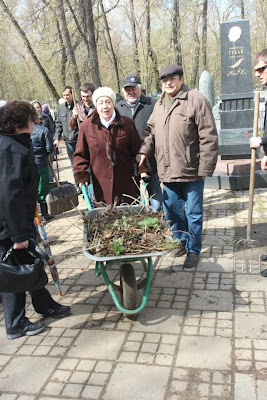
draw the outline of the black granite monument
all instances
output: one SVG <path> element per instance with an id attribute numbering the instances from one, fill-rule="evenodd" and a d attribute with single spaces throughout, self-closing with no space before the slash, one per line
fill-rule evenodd
<path id="1" fill-rule="evenodd" d="M 252 69 L 249 20 L 239 19 L 231 19 L 233 20 L 221 23 L 221 86 L 222 90 L 221 101 L 221 111 L 220 113 L 221 127 L 219 134 L 219 153 L 222 159 L 228 159 L 249 158 L 251 153 L 249 146 L 249 139 L 252 135 L 253 126 L 254 104 L 253 106 L 254 95 L 252 85 Z"/>

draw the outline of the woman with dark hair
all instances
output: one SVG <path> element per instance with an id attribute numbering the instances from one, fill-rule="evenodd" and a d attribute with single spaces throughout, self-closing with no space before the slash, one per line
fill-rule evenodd
<path id="1" fill-rule="evenodd" d="M 36 209 L 38 181 L 39 180 L 37 167 L 35 163 L 30 137 L 36 115 L 34 107 L 27 102 L 21 101 L 13 101 L 0 108 L 0 227 L 0 259 L 2 260 L 8 249 L 13 245 L 18 259 L 23 263 L 25 254 L 22 250 L 28 247 L 30 238 L 36 238 L 36 231 L 33 223 Z M 3 293 L 6 331 L 8 339 L 15 339 L 25 335 L 30 336 L 35 335 L 43 331 L 46 326 L 41 322 L 31 323 L 25 315 L 26 293 Z M 64 317 L 70 313 L 70 307 L 61 305 L 54 301 L 46 288 L 41 288 L 30 293 L 35 311 L 45 317 L 50 316 L 56 318 Z"/>

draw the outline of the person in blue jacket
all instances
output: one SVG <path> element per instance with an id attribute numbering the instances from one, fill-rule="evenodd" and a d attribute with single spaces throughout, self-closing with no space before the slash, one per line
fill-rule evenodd
<path id="1" fill-rule="evenodd" d="M 28 248 L 30 238 L 36 239 L 36 230 L 34 226 L 34 220 L 37 198 L 37 191 L 39 178 L 38 171 L 34 158 L 30 136 L 32 131 L 36 113 L 32 105 L 24 101 L 13 101 L 0 108 L 0 224 L 0 261 L 2 261 L 8 249 L 13 245 L 17 257 L 21 263 L 27 262 L 22 249 Z M 24 336 L 36 335 L 45 329 L 45 325 L 40 321 L 32 323 L 25 315 L 26 293 L 3 293 L 3 299 L 7 339 L 14 339 Z M 43 317 L 61 318 L 70 314 L 70 307 L 62 305 L 53 300 L 48 290 L 44 287 L 30 292 L 34 310 Z"/>

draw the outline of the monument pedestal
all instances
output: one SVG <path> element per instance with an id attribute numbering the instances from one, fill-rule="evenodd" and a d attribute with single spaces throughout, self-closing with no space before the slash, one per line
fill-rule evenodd
<path id="1" fill-rule="evenodd" d="M 239 160 L 219 160 L 216 167 L 215 171 L 212 177 L 207 177 L 205 180 L 205 186 L 209 188 L 231 190 L 245 190 L 249 189 L 250 177 L 250 168 L 251 164 L 250 160 L 246 159 L 241 159 Z M 261 160 L 257 159 L 255 167 L 255 188 L 267 187 L 267 172 L 261 170 Z"/>

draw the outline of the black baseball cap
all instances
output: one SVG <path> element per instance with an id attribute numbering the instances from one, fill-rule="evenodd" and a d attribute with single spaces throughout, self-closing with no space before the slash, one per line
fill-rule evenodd
<path id="1" fill-rule="evenodd" d="M 128 87 L 126 86 L 131 86 L 133 87 L 137 85 L 137 84 L 141 84 L 140 77 L 134 74 L 129 74 L 125 76 L 122 83 L 123 83 L 123 88 Z"/>
<path id="2" fill-rule="evenodd" d="M 181 66 L 180 65 L 172 64 L 174 65 L 170 65 L 164 68 L 159 75 L 159 79 L 163 79 L 170 75 L 178 75 L 183 76 L 183 70 Z"/>

